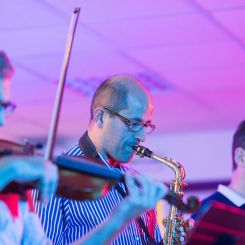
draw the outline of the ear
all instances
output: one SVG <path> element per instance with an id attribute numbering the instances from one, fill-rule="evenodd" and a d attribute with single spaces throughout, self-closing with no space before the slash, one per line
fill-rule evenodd
<path id="1" fill-rule="evenodd" d="M 243 148 L 239 147 L 238 147 L 235 149 L 234 156 L 236 164 L 240 167 L 244 167 L 245 169 L 245 150 Z"/>
<path id="2" fill-rule="evenodd" d="M 96 124 L 99 128 L 103 128 L 103 120 L 104 112 L 102 108 L 97 108 L 94 110 L 94 114 L 93 117 Z"/>

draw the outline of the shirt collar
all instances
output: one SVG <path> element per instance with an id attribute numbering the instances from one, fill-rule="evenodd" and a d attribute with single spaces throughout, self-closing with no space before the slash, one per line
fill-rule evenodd
<path id="1" fill-rule="evenodd" d="M 245 198 L 240 195 L 228 187 L 223 185 L 219 185 L 218 188 L 218 192 L 219 192 L 229 199 L 232 202 L 237 206 L 239 207 L 243 205 L 244 203 L 245 205 Z"/>
<path id="2" fill-rule="evenodd" d="M 79 146 L 81 150 L 85 155 L 86 157 L 98 160 L 100 164 L 105 165 L 109 168 L 117 167 L 120 168 L 120 164 L 119 164 L 116 166 L 112 166 L 112 164 L 111 164 L 105 160 L 97 150 L 93 143 L 89 137 L 87 132 L 85 132 L 83 136 L 79 139 Z"/>
<path id="3" fill-rule="evenodd" d="M 92 158 L 96 158 L 97 160 L 101 160 L 99 154 L 98 154 L 96 149 L 94 145 L 88 135 L 86 131 L 81 138 L 79 140 L 79 146 L 81 150 L 85 155 L 86 156 Z"/>

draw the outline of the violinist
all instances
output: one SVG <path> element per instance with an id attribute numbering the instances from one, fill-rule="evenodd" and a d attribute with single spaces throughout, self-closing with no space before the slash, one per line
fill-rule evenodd
<path id="1" fill-rule="evenodd" d="M 45 201 L 49 199 L 51 195 L 55 193 L 57 182 L 57 169 L 53 164 L 49 164 L 48 172 L 46 166 L 42 157 L 38 156 L 17 156 L 13 151 L 13 155 L 6 156 L 1 153 L 0 160 L 0 244 L 48 244 L 49 242 L 42 228 L 40 221 L 34 211 L 33 203 L 30 191 L 25 192 L 24 197 L 14 193 L 1 193 L 7 185 L 14 181 L 18 182 L 19 184 L 31 181 L 38 181 L 38 188 L 41 193 L 41 198 Z M 11 80 L 14 70 L 6 54 L 1 51 L 0 54 L 0 126 L 4 126 L 6 119 L 14 109 L 15 105 L 10 102 L 10 90 Z"/>

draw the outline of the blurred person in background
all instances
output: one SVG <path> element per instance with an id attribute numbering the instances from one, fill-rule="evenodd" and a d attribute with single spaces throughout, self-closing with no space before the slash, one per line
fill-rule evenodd
<path id="1" fill-rule="evenodd" d="M 245 120 L 240 122 L 240 123 L 233 136 L 232 151 L 232 158 L 233 168 L 230 182 L 229 186 L 219 185 L 217 191 L 202 201 L 202 205 L 198 212 L 192 215 L 193 220 L 199 220 L 205 211 L 207 206 L 213 202 L 211 201 L 216 201 L 232 206 L 236 207 L 240 209 L 245 210 Z"/>

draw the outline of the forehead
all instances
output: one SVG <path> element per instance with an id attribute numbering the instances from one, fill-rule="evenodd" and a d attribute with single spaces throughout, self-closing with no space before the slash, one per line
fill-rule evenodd
<path id="1" fill-rule="evenodd" d="M 121 110 L 121 112 L 120 113 L 129 118 L 136 119 L 145 119 L 149 120 L 151 116 L 153 108 L 151 98 L 150 98 L 147 96 L 139 96 L 129 95 L 127 101 L 128 106 L 127 109 Z"/>

